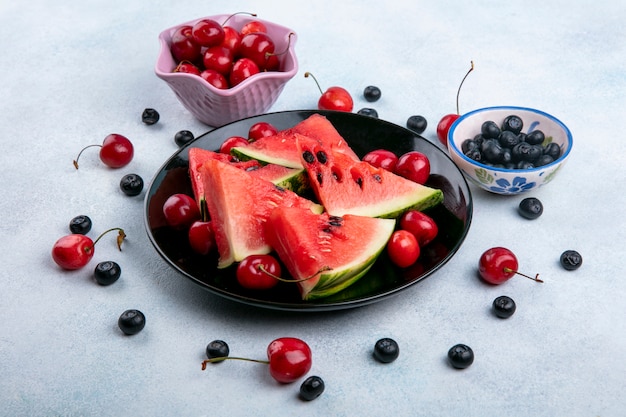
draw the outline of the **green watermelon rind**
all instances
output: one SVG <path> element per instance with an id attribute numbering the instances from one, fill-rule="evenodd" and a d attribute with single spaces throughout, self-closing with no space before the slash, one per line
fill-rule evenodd
<path id="1" fill-rule="evenodd" d="M 286 167 L 300 169 L 304 168 L 300 162 L 292 159 L 287 159 L 271 155 L 266 152 L 260 151 L 245 146 L 241 147 L 235 147 L 231 149 L 231 154 L 233 155 L 242 161 L 256 160 L 263 164 L 274 164 Z"/>
<path id="2" fill-rule="evenodd" d="M 290 190 L 298 194 L 304 194 L 309 188 L 309 181 L 308 176 L 304 170 L 304 169 L 291 168 L 292 171 L 287 173 L 282 176 L 269 179 L 272 183 L 282 188 Z"/>

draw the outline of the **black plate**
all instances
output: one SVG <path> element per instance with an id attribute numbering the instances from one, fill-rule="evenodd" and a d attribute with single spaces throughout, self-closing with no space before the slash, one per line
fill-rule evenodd
<path id="1" fill-rule="evenodd" d="M 457 251 L 468 233 L 472 215 L 472 198 L 466 179 L 446 153 L 429 141 L 407 129 L 385 121 L 352 113 L 325 111 L 289 111 L 261 115 L 230 123 L 202 135 L 170 157 L 154 177 L 147 191 L 145 201 L 145 222 L 150 240 L 161 256 L 175 269 L 202 288 L 232 300 L 266 308 L 297 311 L 318 311 L 351 308 L 386 299 L 431 275 L 445 264 Z M 162 205 L 169 196 L 175 193 L 185 193 L 193 195 L 188 174 L 188 148 L 197 147 L 217 151 L 221 143 L 230 136 L 246 136 L 250 126 L 261 121 L 269 122 L 279 129 L 289 128 L 306 119 L 314 113 L 324 114 L 360 157 L 373 149 L 386 148 L 400 155 L 413 149 L 428 155 L 431 165 L 431 174 L 427 185 L 441 189 L 444 193 L 444 203 L 428 211 L 438 224 L 440 231 L 437 239 L 422 250 L 418 263 L 407 269 L 399 269 L 393 266 L 385 254 L 380 257 L 369 272 L 352 286 L 337 294 L 325 299 L 309 301 L 302 301 L 295 285 L 282 282 L 269 291 L 251 291 L 244 289 L 237 284 L 232 267 L 224 270 L 217 270 L 217 256 L 202 257 L 194 254 L 188 245 L 186 233 L 174 230 L 166 225 L 162 212 Z"/>

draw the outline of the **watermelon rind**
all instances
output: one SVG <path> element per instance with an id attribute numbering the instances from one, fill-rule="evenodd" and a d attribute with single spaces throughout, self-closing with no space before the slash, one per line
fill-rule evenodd
<path id="1" fill-rule="evenodd" d="M 249 171 L 251 175 L 267 180 L 282 188 L 290 190 L 298 194 L 304 194 L 309 188 L 309 182 L 308 177 L 304 169 L 293 168 L 272 164 L 264 165 L 255 170 Z"/>

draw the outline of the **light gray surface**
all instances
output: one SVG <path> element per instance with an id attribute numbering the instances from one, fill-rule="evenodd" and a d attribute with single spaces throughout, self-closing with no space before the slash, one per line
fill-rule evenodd
<path id="1" fill-rule="evenodd" d="M 2 271 L 0 298 L 0 416 L 253 416 L 298 415 L 371 416 L 375 415 L 474 416 L 622 416 L 626 402 L 624 238 L 624 110 L 626 91 L 626 5 L 615 1 L 507 1 L 456 2 L 446 1 L 316 1 L 304 2 L 108 1 L 60 2 L 11 0 L 0 3 L 0 25 L 4 47 L 0 56 L 3 196 L 0 200 Z M 430 123 L 424 135 L 435 142 L 435 125 L 440 117 L 455 110 L 456 87 L 473 59 L 476 66 L 461 92 L 461 111 L 501 104 L 535 107 L 555 115 L 569 126 L 576 141 L 571 159 L 553 183 L 533 194 L 544 202 L 545 214 L 531 223 L 515 213 L 520 197 L 501 197 L 474 190 L 475 215 L 470 233 L 460 251 L 441 272 L 390 300 L 354 310 L 320 314 L 297 314 L 267 311 L 232 303 L 202 291 L 169 268 L 150 245 L 143 224 L 143 199 L 125 197 L 117 187 L 122 174 L 136 172 L 148 181 L 174 150 L 173 133 L 186 128 L 198 135 L 210 129 L 193 119 L 153 71 L 160 30 L 198 17 L 246 10 L 296 29 L 300 74 L 288 84 L 272 111 L 315 108 L 318 90 L 302 73 L 312 71 L 323 86 L 342 85 L 354 95 L 356 110 L 369 105 L 360 93 L 370 83 L 382 88 L 383 98 L 374 105 L 382 118 L 403 126 L 411 114 L 423 114 Z M 218 337 L 229 342 L 232 355 L 263 357 L 270 340 L 287 334 L 308 340 L 315 356 L 311 373 L 323 376 L 327 388 L 323 396 L 308 404 L 297 400 L 298 383 L 279 387 L 263 366 L 235 361 L 200 371 L 206 343 Z M 49 258 L 53 242 L 67 231 L 68 221 L 77 214 L 90 214 L 96 232 L 120 225 L 129 235 L 121 253 L 105 238 L 89 267 L 75 273 L 62 272 Z M 544 285 L 518 277 L 499 287 L 488 287 L 475 278 L 476 263 L 483 250 L 500 244 L 515 251 L 525 272 L 542 274 Z M 115 131 L 131 138 L 137 150 L 131 165 L 118 171 L 104 168 L 94 152 L 83 154 L 79 172 L 71 164 L 79 150 Z M 99 287 L 90 276 L 97 259 L 116 259 L 123 268 L 122 279 L 110 287 Z M 459 341 L 470 345 L 477 355 L 474 365 L 463 372 L 450 369 L 445 360 L 447 349 Z M 148 319 L 143 333 L 125 338 L 115 324 L 122 310 L 140 308 Z M 400 342 L 400 359 L 382 366 L 370 357 L 375 340 L 386 335 Z M 495 318 L 489 311 L 492 300 L 502 293 L 514 297 L 519 309 L 509 321 Z M 566 249 L 580 250 L 585 262 L 580 270 L 566 273 L 558 264 L 559 254 Z M 152 127 L 141 124 L 140 115 L 145 106 L 161 112 L 161 121 Z"/>

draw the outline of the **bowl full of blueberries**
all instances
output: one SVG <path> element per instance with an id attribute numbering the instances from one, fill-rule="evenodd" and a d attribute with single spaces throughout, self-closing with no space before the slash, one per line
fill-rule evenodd
<path id="1" fill-rule="evenodd" d="M 567 126 L 554 116 L 536 109 L 512 106 L 497 106 L 473 110 L 459 117 L 451 127 L 448 133 L 448 150 L 453 161 L 464 173 L 470 182 L 489 192 L 505 195 L 516 195 L 536 189 L 552 181 L 568 159 L 572 149 L 573 141 L 572 135 Z"/>

